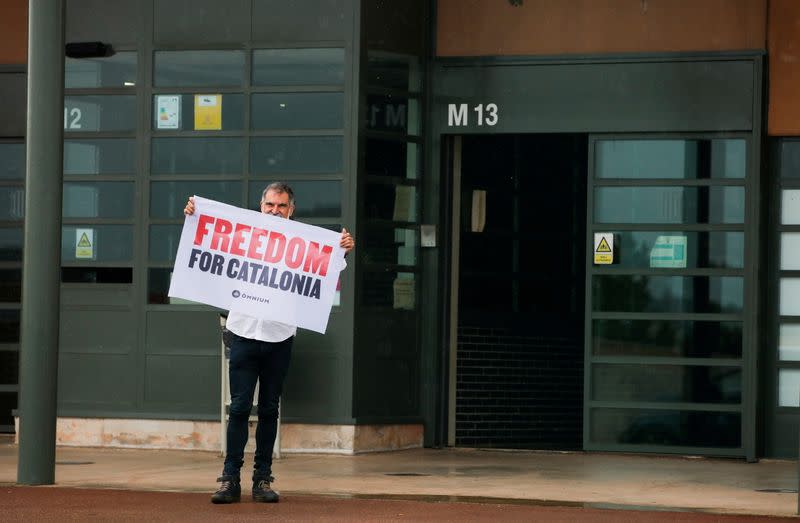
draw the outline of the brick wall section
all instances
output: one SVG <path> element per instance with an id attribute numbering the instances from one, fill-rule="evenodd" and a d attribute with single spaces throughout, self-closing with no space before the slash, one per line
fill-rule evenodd
<path id="1" fill-rule="evenodd" d="M 512 448 L 565 450 L 582 448 L 583 348 L 581 339 L 552 338 L 518 335 L 502 328 L 459 327 L 458 334 L 456 402 L 456 445 L 470 447 Z"/>

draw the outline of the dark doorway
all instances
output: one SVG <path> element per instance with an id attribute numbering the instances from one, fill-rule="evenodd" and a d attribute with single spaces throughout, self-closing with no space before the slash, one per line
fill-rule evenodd
<path id="1" fill-rule="evenodd" d="M 456 375 L 455 442 L 457 446 L 567 450 L 582 448 L 584 338 L 586 190 L 588 137 L 584 135 L 474 135 L 461 137 L 460 199 L 460 220 Z"/>

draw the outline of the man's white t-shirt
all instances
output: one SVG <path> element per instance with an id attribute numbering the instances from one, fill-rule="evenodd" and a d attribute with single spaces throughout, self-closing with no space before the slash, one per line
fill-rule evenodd
<path id="1" fill-rule="evenodd" d="M 239 336 L 245 338 L 274 343 L 281 342 L 295 335 L 297 331 L 296 326 L 270 320 L 262 319 L 254 317 L 237 312 L 231 310 L 226 322 L 226 328 L 230 331 Z M 347 265 L 346 261 L 342 259 L 342 266 L 339 270 L 343 270 Z"/>

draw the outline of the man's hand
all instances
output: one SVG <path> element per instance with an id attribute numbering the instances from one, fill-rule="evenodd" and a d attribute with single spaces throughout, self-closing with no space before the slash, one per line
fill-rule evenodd
<path id="1" fill-rule="evenodd" d="M 188 200 L 184 210 L 184 214 L 187 215 L 193 215 L 195 211 L 194 198 L 193 196 L 188 198 Z"/>
<path id="2" fill-rule="evenodd" d="M 343 228 L 341 237 L 340 242 L 340 247 L 345 249 L 345 253 L 348 253 L 354 248 L 355 244 L 354 238 L 351 235 L 345 228 Z"/>

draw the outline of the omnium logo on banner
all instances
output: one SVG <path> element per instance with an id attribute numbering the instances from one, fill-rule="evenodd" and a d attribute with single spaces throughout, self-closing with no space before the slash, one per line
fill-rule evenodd
<path id="1" fill-rule="evenodd" d="M 281 322 L 322 333 L 326 331 L 340 270 L 344 268 L 344 251 L 339 245 L 340 233 L 274 216 L 239 208 L 196 196 L 194 214 L 185 218 L 169 291 L 169 297 L 186 299 L 257 317 Z"/>

